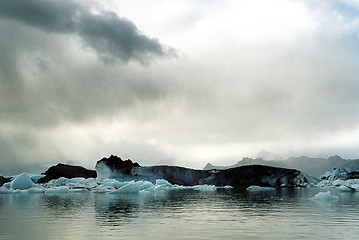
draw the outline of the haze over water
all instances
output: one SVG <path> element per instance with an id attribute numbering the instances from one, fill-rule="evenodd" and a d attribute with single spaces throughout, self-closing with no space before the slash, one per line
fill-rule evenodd
<path id="1" fill-rule="evenodd" d="M 312 199 L 316 193 L 329 189 L 311 188 L 281 189 L 269 191 L 251 192 L 243 190 L 231 190 L 219 189 L 213 192 L 203 192 L 191 190 L 173 190 L 165 193 L 153 194 L 109 194 L 85 192 L 61 194 L 0 194 L 0 239 L 155 239 L 355 239 L 359 233 L 359 194 L 330 189 L 332 194 L 338 196 L 338 200 L 334 202 L 319 202 Z"/>

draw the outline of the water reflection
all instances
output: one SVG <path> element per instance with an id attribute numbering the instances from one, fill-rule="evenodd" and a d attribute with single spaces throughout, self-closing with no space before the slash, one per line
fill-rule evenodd
<path id="1" fill-rule="evenodd" d="M 329 188 L 333 195 L 338 196 L 338 201 L 327 205 L 322 205 L 310 199 L 317 193 L 328 190 L 319 188 L 297 189 L 290 188 L 259 192 L 248 192 L 243 189 L 229 190 L 219 189 L 215 192 L 202 192 L 191 190 L 183 190 L 171 191 L 161 194 L 104 194 L 90 192 L 84 193 L 73 193 L 52 195 L 42 194 L 20 194 L 0 195 L 0 216 L 2 224 L 0 231 L 0 239 L 4 236 L 15 239 L 27 239 L 28 232 L 35 231 L 35 239 L 49 239 L 55 234 L 63 239 L 94 239 L 137 239 L 141 237 L 145 239 L 178 239 L 197 238 L 236 239 L 257 239 L 262 235 L 272 239 L 281 238 L 311 238 L 320 237 L 329 239 L 342 234 L 352 237 L 359 233 L 356 227 L 359 222 L 359 193 L 345 193 Z M 19 231 L 20 224 L 23 228 Z"/>
<path id="2" fill-rule="evenodd" d="M 87 205 L 91 204 L 92 201 L 91 196 L 89 193 L 69 193 L 65 194 L 45 194 L 41 195 L 43 205 L 54 212 L 53 214 L 62 215 L 70 214 L 74 214 L 74 212 L 82 211 L 83 207 L 87 206 Z"/>
<path id="3" fill-rule="evenodd" d="M 165 208 L 171 212 L 180 211 L 183 207 L 189 203 L 190 193 L 193 194 L 193 190 L 189 191 L 184 190 L 179 194 L 175 191 L 153 194 L 96 194 L 94 200 L 95 202 L 96 218 L 100 225 L 111 226 L 118 226 L 132 222 L 133 222 L 133 218 L 138 218 L 140 213 L 142 217 L 158 217 L 163 216 Z"/>

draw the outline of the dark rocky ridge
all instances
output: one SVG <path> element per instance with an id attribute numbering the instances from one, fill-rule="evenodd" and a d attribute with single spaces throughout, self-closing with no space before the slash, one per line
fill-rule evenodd
<path id="1" fill-rule="evenodd" d="M 73 166 L 59 163 L 55 166 L 50 167 L 45 173 L 45 177 L 39 179 L 38 183 L 45 183 L 53 179 L 57 179 L 61 177 L 72 178 L 78 177 L 91 178 L 96 178 L 100 181 L 107 178 L 112 178 L 120 180 L 118 181 L 145 180 L 155 183 L 156 179 L 165 179 L 172 184 L 191 186 L 200 184 L 204 184 L 220 186 L 245 187 L 252 185 L 277 187 L 282 186 L 302 186 L 309 182 L 306 176 L 299 171 L 294 169 L 257 165 L 250 165 L 221 170 L 198 170 L 176 166 L 156 166 L 142 167 L 137 163 L 130 160 L 123 160 L 119 157 L 111 155 L 109 158 L 103 158 L 96 163 L 96 171 L 86 169 L 80 166 Z"/>
<path id="2" fill-rule="evenodd" d="M 327 171 L 331 171 L 335 168 L 344 168 L 346 167 L 353 171 L 357 169 L 359 170 L 359 159 L 349 160 L 351 159 L 344 159 L 337 155 L 326 158 L 315 158 L 303 156 L 301 157 L 292 157 L 285 159 L 281 159 L 265 160 L 262 158 L 257 158 L 255 159 L 246 157 L 236 163 L 237 164 L 226 166 L 215 166 L 209 163 L 205 166 L 203 170 L 211 170 L 215 169 L 220 170 L 232 168 L 248 165 L 254 165 L 254 164 L 285 168 L 294 169 L 311 174 L 316 177 L 318 177 Z"/>
<path id="3" fill-rule="evenodd" d="M 96 178 L 97 176 L 96 171 L 92 170 L 89 170 L 83 167 L 79 166 L 74 166 L 60 163 L 55 166 L 50 167 L 44 174 L 47 175 L 44 177 L 39 179 L 37 183 L 45 183 L 51 180 L 61 178 L 59 177 L 73 178 L 77 177 L 92 178 Z"/>
<path id="4" fill-rule="evenodd" d="M 0 187 L 3 186 L 4 183 L 10 182 L 10 179 L 6 178 L 2 176 L 0 176 Z"/>
<path id="5" fill-rule="evenodd" d="M 105 164 L 111 169 L 115 169 L 121 173 L 124 174 L 130 174 L 131 171 L 133 167 L 140 167 L 140 166 L 137 162 L 133 162 L 129 159 L 127 160 L 123 160 L 119 157 L 114 155 L 112 155 L 108 158 L 105 157 L 98 161 L 97 163 L 101 162 Z"/>
<path id="6" fill-rule="evenodd" d="M 222 186 L 229 185 L 233 187 L 247 187 L 251 185 L 255 185 L 267 187 L 291 186 L 297 186 L 298 184 L 296 178 L 300 175 L 300 171 L 292 169 L 280 168 L 268 166 L 258 165 L 248 165 L 240 167 L 217 171 L 208 178 L 202 179 L 198 181 L 198 184 L 212 184 L 218 186 Z"/>
<path id="7" fill-rule="evenodd" d="M 113 178 L 123 181 L 136 180 L 144 180 L 153 182 L 157 179 L 163 178 L 173 184 L 189 186 L 200 184 L 209 184 L 219 186 L 224 186 L 229 185 L 233 187 L 245 187 L 253 185 L 279 187 L 280 186 L 299 186 L 309 182 L 308 180 L 299 170 L 258 165 L 253 165 L 245 166 L 222 170 L 198 170 L 175 166 L 161 166 L 141 167 L 138 163 L 134 163 L 130 160 L 123 161 L 120 157 L 112 156 L 109 158 L 104 158 L 97 162 L 96 167 L 97 174 L 100 179 Z"/>
<path id="8" fill-rule="evenodd" d="M 165 179 L 172 184 L 182 185 L 187 186 L 192 186 L 197 184 L 202 179 L 211 176 L 211 172 L 209 171 L 197 170 L 183 167 L 175 166 L 169 166 L 163 165 L 161 166 L 139 167 L 134 167 L 130 174 L 131 176 L 135 176 L 137 180 L 138 179 L 150 181 L 154 183 L 156 179 Z"/>

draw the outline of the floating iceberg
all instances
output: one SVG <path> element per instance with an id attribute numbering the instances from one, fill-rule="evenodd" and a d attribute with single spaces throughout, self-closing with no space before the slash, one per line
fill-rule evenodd
<path id="1" fill-rule="evenodd" d="M 343 192 L 351 192 L 356 190 L 353 188 L 342 185 L 337 188 L 339 189 Z"/>
<path id="2" fill-rule="evenodd" d="M 156 179 L 155 184 L 158 185 L 164 185 L 170 187 L 174 186 L 166 180 L 164 179 Z"/>
<path id="3" fill-rule="evenodd" d="M 249 186 L 246 190 L 251 192 L 262 191 L 269 191 L 276 190 L 275 188 L 271 187 L 264 187 L 253 185 L 254 186 Z"/>
<path id="4" fill-rule="evenodd" d="M 196 185 L 198 186 L 194 186 L 193 189 L 196 190 L 202 191 L 205 192 L 210 192 L 218 190 L 216 189 L 218 188 L 214 185 Z"/>
<path id="5" fill-rule="evenodd" d="M 335 169 L 331 172 L 327 172 L 324 174 L 320 176 L 321 181 L 315 186 L 322 187 L 335 187 L 339 188 L 341 191 L 359 191 L 359 180 L 357 177 L 356 179 L 358 171 L 351 171 L 347 168 L 342 168 L 344 169 Z"/>
<path id="6" fill-rule="evenodd" d="M 136 181 L 131 181 L 125 185 L 111 192 L 112 193 L 138 193 L 140 191 L 143 184 L 143 181 L 139 181 L 135 182 Z"/>
<path id="7" fill-rule="evenodd" d="M 316 201 L 323 202 L 334 202 L 338 200 L 338 197 L 334 195 L 331 194 L 330 191 L 326 191 L 328 192 L 320 192 L 315 195 L 312 199 Z"/>
<path id="8" fill-rule="evenodd" d="M 45 192 L 47 194 L 65 194 L 69 192 L 70 191 L 69 187 L 65 186 L 62 186 L 58 187 L 54 187 L 46 189 Z"/>
<path id="9" fill-rule="evenodd" d="M 10 184 L 10 188 L 14 190 L 18 190 L 16 189 L 23 190 L 28 189 L 33 187 L 34 185 L 33 181 L 32 181 L 30 176 L 26 173 L 22 173 L 13 179 Z"/>

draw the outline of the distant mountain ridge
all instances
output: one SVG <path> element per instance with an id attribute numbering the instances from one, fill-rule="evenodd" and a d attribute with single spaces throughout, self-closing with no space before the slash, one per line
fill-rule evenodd
<path id="1" fill-rule="evenodd" d="M 291 157 L 284 160 L 265 160 L 262 158 L 254 158 L 256 159 L 246 157 L 236 163 L 237 164 L 226 166 L 215 166 L 209 163 L 203 168 L 204 170 L 221 169 L 226 169 L 231 168 L 248 165 L 265 165 L 275 167 L 280 167 L 285 168 L 296 169 L 310 174 L 316 177 L 318 177 L 328 171 L 331 171 L 335 168 L 342 168 L 346 167 L 352 170 L 359 170 L 359 159 L 344 159 L 337 155 L 326 158 L 313 158 L 304 156 L 298 157 Z"/>

